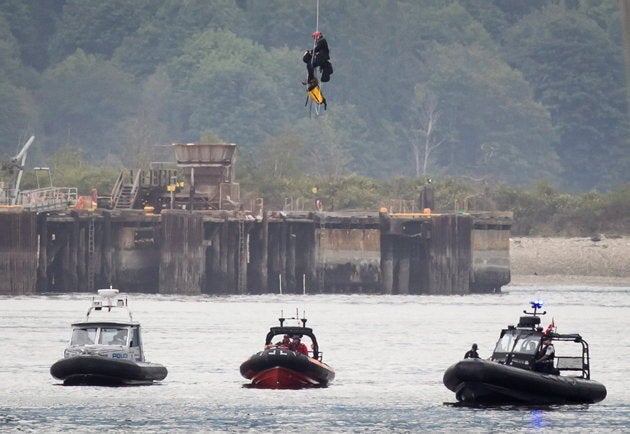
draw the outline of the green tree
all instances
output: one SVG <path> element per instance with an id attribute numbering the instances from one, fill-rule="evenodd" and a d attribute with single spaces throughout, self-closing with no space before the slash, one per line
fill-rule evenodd
<path id="1" fill-rule="evenodd" d="M 137 93 L 131 76 L 121 71 L 113 64 L 79 50 L 58 65 L 45 71 L 38 97 L 42 107 L 42 120 L 45 134 L 50 141 L 51 151 L 63 144 L 78 146 L 90 151 L 95 157 L 120 152 L 121 134 L 121 123 L 135 112 L 137 104 Z"/>
<path id="2" fill-rule="evenodd" d="M 555 148 L 561 159 L 566 174 L 565 185 L 581 189 L 611 186 L 616 180 L 610 173 L 622 174 L 628 167 L 628 124 L 625 100 L 625 86 L 622 50 L 609 39 L 608 32 L 579 10 L 570 9 L 560 5 L 550 5 L 525 17 L 506 34 L 505 56 L 510 63 L 521 70 L 528 81 L 532 83 L 536 100 L 548 107 L 554 127 L 559 138 Z M 622 153 L 624 149 L 626 158 L 618 160 Z"/>
<path id="3" fill-rule="evenodd" d="M 173 136 L 169 135 L 170 113 L 170 102 L 173 96 L 171 81 L 163 69 L 159 69 L 144 81 L 135 114 L 123 120 L 122 148 L 124 151 L 125 161 L 128 166 L 147 168 L 151 161 L 166 161 L 173 156 L 165 151 Z"/>
<path id="4" fill-rule="evenodd" d="M 18 0 L 3 0 L 0 4 L 0 15 L 4 16 L 9 23 L 11 32 L 19 43 L 19 56 L 23 65 L 34 68 L 40 72 L 48 66 L 48 41 L 55 32 L 57 23 L 62 11 L 65 1 Z"/>
<path id="5" fill-rule="evenodd" d="M 67 145 L 63 145 L 49 159 L 52 182 L 54 186 L 61 187 L 76 187 L 80 195 L 86 195 L 90 194 L 92 188 L 96 188 L 98 192 L 108 194 L 111 190 L 120 169 L 103 165 L 91 164 L 86 161 L 86 154 L 83 149 Z"/>
<path id="6" fill-rule="evenodd" d="M 446 167 L 450 175 L 480 177 L 491 176 L 496 180 L 511 182 L 529 182 L 538 178 L 553 178 L 558 169 L 557 158 L 551 146 L 554 138 L 548 114 L 544 107 L 532 100 L 530 88 L 518 71 L 512 69 L 486 49 L 476 46 L 466 47 L 456 44 L 449 46 L 436 46 L 428 63 L 426 88 L 438 97 L 442 117 L 436 133 L 448 138 L 435 152 L 436 161 L 439 166 Z"/>
<path id="7" fill-rule="evenodd" d="M 279 84 L 287 82 L 293 60 L 287 49 L 272 50 L 268 53 L 261 45 L 246 39 L 238 38 L 233 32 L 209 30 L 191 39 L 184 49 L 183 54 L 172 61 L 167 70 L 182 104 L 187 106 L 184 131 L 191 137 L 198 137 L 200 131 L 211 129 L 232 141 L 246 146 L 250 143 L 259 141 L 266 136 L 275 134 L 279 128 L 295 116 L 289 109 L 290 101 L 298 101 L 299 87 L 292 91 Z"/>
<path id="8" fill-rule="evenodd" d="M 0 107 L 0 155 L 7 157 L 13 156 L 22 144 L 21 139 L 32 133 L 35 120 L 30 95 L 21 85 L 27 84 L 19 78 L 24 70 L 21 64 L 17 42 L 10 31 L 8 23 L 0 14 L 0 98 L 1 102 Z"/>
<path id="9" fill-rule="evenodd" d="M 49 45 L 51 63 L 55 64 L 62 61 L 78 49 L 91 54 L 100 54 L 108 58 L 112 55 L 114 51 L 122 42 L 125 37 L 134 33 L 142 22 L 142 18 L 151 16 L 157 3 L 150 0 L 121 0 L 97 1 L 65 0 L 59 23 Z"/>

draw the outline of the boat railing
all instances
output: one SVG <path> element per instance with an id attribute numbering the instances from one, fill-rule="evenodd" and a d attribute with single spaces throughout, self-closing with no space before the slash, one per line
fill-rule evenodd
<path id="1" fill-rule="evenodd" d="M 316 355 L 314 351 L 309 351 L 309 355 L 313 358 L 320 361 L 321 362 L 323 358 L 323 352 L 319 351 Z"/>
<path id="2" fill-rule="evenodd" d="M 587 378 L 588 374 L 586 373 L 589 371 L 585 368 L 582 357 L 556 356 L 556 367 L 560 372 L 567 371 L 573 371 L 580 372 L 583 378 Z"/>

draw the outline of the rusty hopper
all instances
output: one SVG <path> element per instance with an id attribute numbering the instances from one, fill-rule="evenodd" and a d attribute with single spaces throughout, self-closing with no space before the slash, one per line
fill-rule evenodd
<path id="1" fill-rule="evenodd" d="M 236 148 L 236 144 L 214 143 L 173 143 L 173 147 L 176 154 L 177 165 L 181 168 L 186 183 L 194 194 L 195 209 L 231 209 L 239 205 L 240 197 L 239 183 L 234 183 L 232 165 L 234 152 Z"/>

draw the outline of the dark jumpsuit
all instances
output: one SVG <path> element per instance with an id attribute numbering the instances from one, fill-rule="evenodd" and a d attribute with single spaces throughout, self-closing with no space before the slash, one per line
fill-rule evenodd
<path id="1" fill-rule="evenodd" d="M 316 67 L 320 67 L 324 65 L 324 63 L 330 59 L 329 47 L 325 38 L 321 36 L 316 42 L 313 52 L 313 56 L 310 62 L 306 62 L 308 74 L 307 82 L 308 80 L 309 82 L 314 79 L 314 70 Z"/>

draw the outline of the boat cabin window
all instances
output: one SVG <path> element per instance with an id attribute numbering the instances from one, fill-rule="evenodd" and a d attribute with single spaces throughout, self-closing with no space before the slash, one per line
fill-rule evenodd
<path id="1" fill-rule="evenodd" d="M 531 355 L 535 355 L 537 351 L 540 341 L 540 336 L 529 336 L 527 337 L 523 337 L 519 339 L 514 349 L 514 353 L 517 353 Z"/>
<path id="2" fill-rule="evenodd" d="M 126 345 L 127 343 L 128 329 L 124 328 L 101 328 L 101 331 L 99 340 L 99 344 L 106 345 Z"/>
<path id="3" fill-rule="evenodd" d="M 303 344 L 306 348 L 305 348 L 307 355 L 313 356 L 314 344 L 311 338 L 307 335 L 295 335 L 293 336 L 284 334 L 286 335 L 274 335 L 271 339 L 271 341 L 265 344 L 265 348 L 267 349 L 275 347 L 281 349 L 298 349 L 293 345 L 297 345 L 298 343 L 294 341 L 295 336 L 300 338 L 299 344 Z M 318 353 L 318 357 L 320 356 Z"/>
<path id="4" fill-rule="evenodd" d="M 97 328 L 74 328 L 72 334 L 71 341 L 71 345 L 75 346 L 88 345 L 96 343 L 95 342 L 97 332 Z"/>
<path id="5" fill-rule="evenodd" d="M 494 352 L 497 353 L 508 353 L 512 351 L 514 344 L 515 338 L 514 334 L 510 333 L 505 333 L 499 340 L 496 345 Z"/>
<path id="6" fill-rule="evenodd" d="M 140 338 L 139 327 L 133 327 L 132 329 L 132 333 L 130 345 L 132 347 L 139 347 L 140 345 Z"/>

